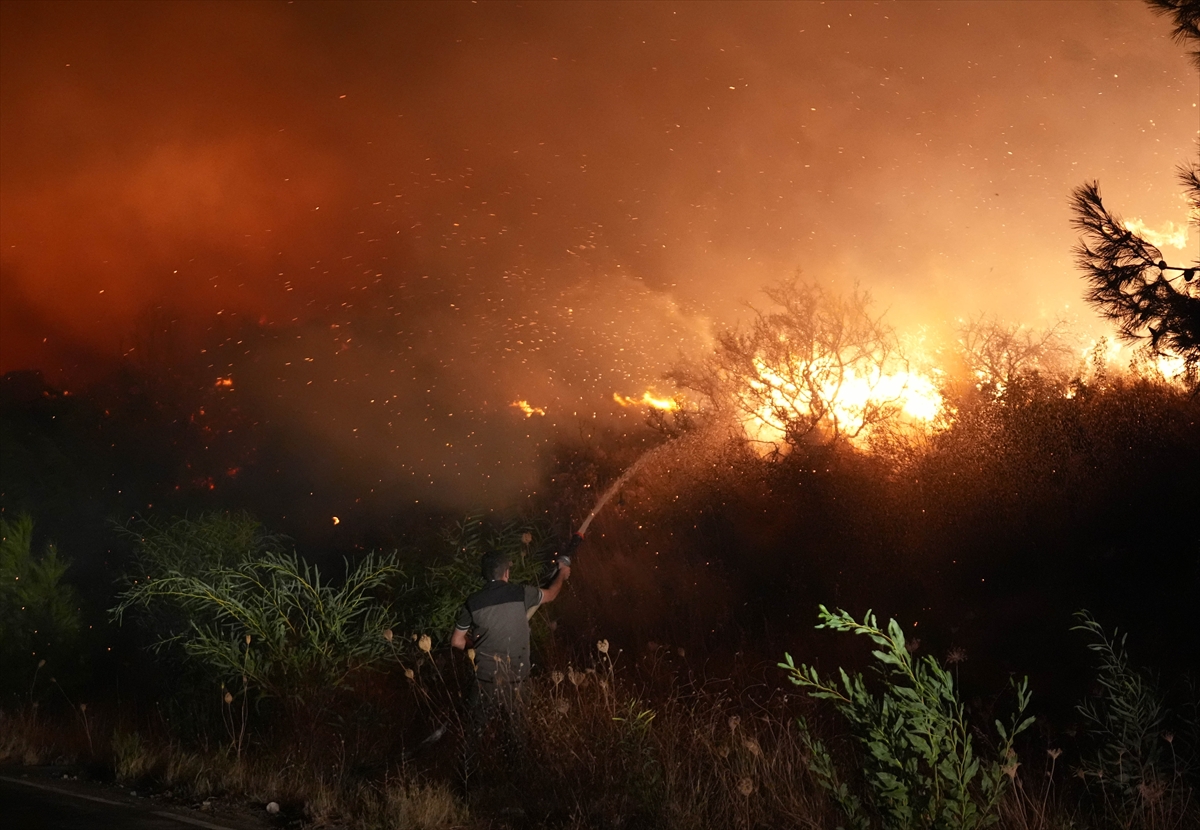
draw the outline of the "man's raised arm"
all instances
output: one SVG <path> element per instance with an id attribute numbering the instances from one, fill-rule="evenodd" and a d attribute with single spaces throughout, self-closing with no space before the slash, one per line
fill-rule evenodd
<path id="1" fill-rule="evenodd" d="M 549 587 L 542 589 L 542 604 L 546 604 L 554 601 L 558 595 L 563 585 L 570 575 L 572 569 L 567 565 L 560 565 L 554 579 Z"/>

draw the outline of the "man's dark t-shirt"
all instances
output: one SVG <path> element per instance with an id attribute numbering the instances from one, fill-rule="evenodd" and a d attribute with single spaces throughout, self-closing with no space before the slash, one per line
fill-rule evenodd
<path id="1" fill-rule="evenodd" d="M 477 679 L 486 682 L 520 682 L 528 676 L 530 668 L 530 631 L 526 611 L 542 603 L 542 590 L 534 586 L 514 584 L 500 580 L 494 580 L 481 590 L 470 596 L 460 610 L 455 627 L 462 631 L 473 631 Z"/>

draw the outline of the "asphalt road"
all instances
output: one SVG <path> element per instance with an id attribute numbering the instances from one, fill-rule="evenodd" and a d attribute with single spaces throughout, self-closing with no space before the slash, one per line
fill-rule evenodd
<path id="1" fill-rule="evenodd" d="M 225 823 L 219 819 L 210 820 L 174 812 L 157 803 L 131 800 L 118 793 L 111 794 L 101 788 L 62 784 L 0 775 L 0 826 L 6 830 L 185 830 L 198 827 L 210 830 L 239 830 L 247 826 Z"/>

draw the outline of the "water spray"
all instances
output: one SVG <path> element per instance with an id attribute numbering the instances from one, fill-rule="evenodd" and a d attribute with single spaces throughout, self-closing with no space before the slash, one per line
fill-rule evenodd
<path id="1" fill-rule="evenodd" d="M 603 493 L 580 526 L 574 533 L 566 548 L 556 559 L 559 564 L 570 566 L 572 554 L 582 541 L 592 521 L 606 504 L 639 469 L 667 443 L 665 443 L 651 449 L 642 455 L 615 480 Z"/>

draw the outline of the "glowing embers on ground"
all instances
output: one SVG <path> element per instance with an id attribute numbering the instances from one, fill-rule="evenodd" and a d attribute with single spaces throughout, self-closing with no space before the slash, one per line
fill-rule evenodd
<path id="1" fill-rule="evenodd" d="M 831 355 L 806 362 L 795 358 L 786 366 L 772 366 L 760 357 L 753 358 L 754 373 L 741 390 L 734 390 L 735 405 L 747 438 L 762 454 L 785 453 L 796 443 L 814 441 L 823 443 L 842 438 L 863 444 L 874 430 L 884 425 L 928 429 L 943 411 L 944 405 L 934 370 L 915 371 L 898 360 L 891 366 L 857 360 L 851 364 Z"/>
<path id="2" fill-rule="evenodd" d="M 645 391 L 640 398 L 623 396 L 618 393 L 613 392 L 613 401 L 624 407 L 646 407 L 666 411 L 679 410 L 679 402 L 673 398 L 666 398 L 658 396 L 649 391 Z"/>
<path id="3" fill-rule="evenodd" d="M 524 400 L 518 400 L 510 404 L 511 407 L 516 408 L 523 412 L 527 418 L 535 415 L 544 416 L 546 413 L 543 408 L 533 406 Z"/>

